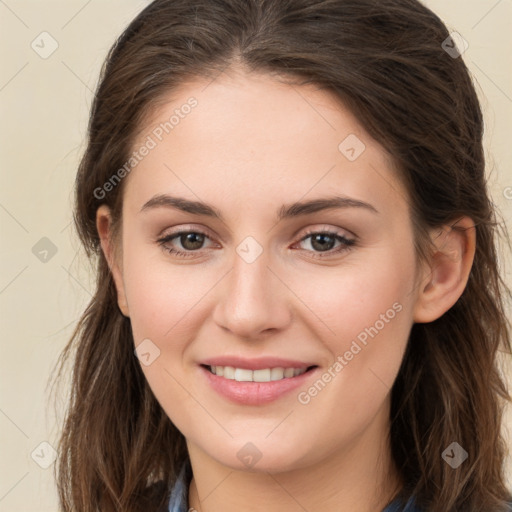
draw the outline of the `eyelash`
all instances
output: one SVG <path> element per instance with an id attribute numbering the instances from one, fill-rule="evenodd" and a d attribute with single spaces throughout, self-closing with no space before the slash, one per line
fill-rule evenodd
<path id="1" fill-rule="evenodd" d="M 336 249 L 331 249 L 328 251 L 321 252 L 305 251 L 308 252 L 313 252 L 312 256 L 313 258 L 322 259 L 350 250 L 355 245 L 356 241 L 355 239 L 349 239 L 341 235 L 334 231 L 324 230 L 309 230 L 304 235 L 297 243 L 301 243 L 313 235 L 327 235 L 332 237 L 341 242 L 342 245 Z M 186 234 L 199 234 L 208 238 L 210 238 L 206 233 L 200 230 L 183 230 L 165 236 L 157 240 L 157 243 L 168 253 L 180 258 L 186 258 L 195 257 L 195 253 L 200 251 L 182 251 L 167 247 L 165 244 L 176 238 Z M 327 257 L 323 255 L 327 253 Z"/>

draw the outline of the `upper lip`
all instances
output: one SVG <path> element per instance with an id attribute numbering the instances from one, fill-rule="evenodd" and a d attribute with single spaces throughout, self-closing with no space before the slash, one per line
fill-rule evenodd
<path id="1" fill-rule="evenodd" d="M 277 357 L 268 357 L 250 358 L 250 359 L 237 356 L 220 356 L 207 359 L 201 362 L 201 364 L 211 366 L 228 366 L 236 368 L 248 369 L 255 370 L 280 367 L 285 368 L 293 368 L 306 369 L 311 366 L 316 366 L 312 363 L 307 363 L 290 359 L 286 359 Z"/>

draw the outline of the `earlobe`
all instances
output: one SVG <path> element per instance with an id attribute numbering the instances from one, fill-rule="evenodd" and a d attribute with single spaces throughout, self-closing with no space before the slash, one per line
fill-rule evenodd
<path id="1" fill-rule="evenodd" d="M 435 248 L 431 258 L 429 268 L 425 269 L 417 294 L 417 300 L 415 305 L 413 318 L 416 323 L 429 323 L 440 317 L 454 305 L 463 293 L 469 277 L 474 257 L 476 245 L 476 229 L 472 220 L 468 217 L 463 217 L 455 223 L 432 232 L 432 238 Z"/>
<path id="2" fill-rule="evenodd" d="M 122 270 L 118 261 L 118 251 L 115 250 L 112 234 L 112 219 L 110 209 L 105 205 L 101 205 L 96 212 L 96 226 L 100 239 L 102 251 L 108 264 L 113 277 L 117 292 L 118 306 L 124 316 L 129 317 L 129 311 L 125 293 Z"/>

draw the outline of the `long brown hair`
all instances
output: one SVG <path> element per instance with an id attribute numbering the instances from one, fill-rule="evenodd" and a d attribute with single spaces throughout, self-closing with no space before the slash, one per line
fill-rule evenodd
<path id="1" fill-rule="evenodd" d="M 404 482 L 403 496 L 414 495 L 419 507 L 434 512 L 502 511 L 510 497 L 504 474 L 506 447 L 500 431 L 503 407 L 509 397 L 497 360 L 499 352 L 511 353 L 510 332 L 503 305 L 509 292 L 498 271 L 497 237 L 503 226 L 498 220 L 486 186 L 482 114 L 470 75 L 461 57 L 455 58 L 442 48 L 450 33 L 438 17 L 417 0 L 156 0 L 138 15 L 114 44 L 104 65 L 91 112 L 87 146 L 76 177 L 75 224 L 86 252 L 97 264 L 96 292 L 59 360 L 59 377 L 67 360 L 73 360 L 71 397 L 60 442 L 56 476 L 62 509 L 67 512 L 155 510 L 163 504 L 181 466 L 188 456 L 184 437 L 170 421 L 150 390 L 135 354 L 130 322 L 118 309 L 114 283 L 100 245 L 95 222 L 96 210 L 102 203 L 110 206 L 116 227 L 120 220 L 124 180 L 105 193 L 103 187 L 128 160 L 135 138 L 148 113 L 168 93 L 192 77 L 214 78 L 234 63 L 252 70 L 286 77 L 293 84 L 315 84 L 333 92 L 353 112 L 369 133 L 389 152 L 407 189 L 414 219 L 418 256 L 427 254 L 424 238 L 427 229 L 449 224 L 462 215 L 470 216 L 476 224 L 477 249 L 466 289 L 455 305 L 436 321 L 413 326 L 401 369 L 392 389 L 391 422 L 391 454 Z M 455 470 L 442 459 L 442 452 L 455 440 L 470 454 L 467 461 Z M 164 483 L 150 497 L 147 490 L 156 481 Z"/>

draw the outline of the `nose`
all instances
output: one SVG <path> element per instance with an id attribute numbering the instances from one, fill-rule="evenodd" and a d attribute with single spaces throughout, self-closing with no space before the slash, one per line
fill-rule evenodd
<path id="1" fill-rule="evenodd" d="M 213 313 L 213 319 L 221 328 L 228 331 L 238 338 L 256 339 L 273 332 L 285 329 L 289 324 L 292 318 L 290 297 L 291 293 L 283 283 L 276 275 L 276 270 L 269 268 L 265 251 L 255 261 L 248 263 L 236 254 L 233 268 L 224 279 L 222 285 L 218 290 L 218 300 Z"/>

